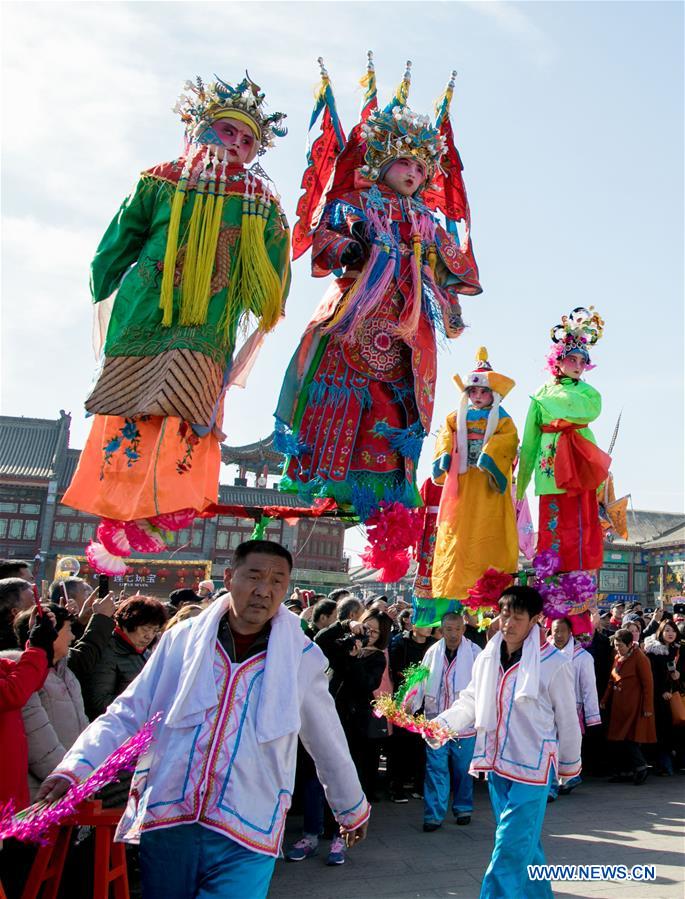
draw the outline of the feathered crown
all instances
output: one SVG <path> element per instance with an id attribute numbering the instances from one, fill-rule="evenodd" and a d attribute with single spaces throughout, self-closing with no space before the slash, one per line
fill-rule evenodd
<path id="1" fill-rule="evenodd" d="M 198 75 L 195 82 L 185 81 L 184 90 L 173 109 L 185 124 L 187 140 L 191 143 L 196 143 L 206 129 L 216 120 L 222 118 L 234 118 L 247 124 L 254 133 L 258 143 L 258 155 L 261 155 L 274 144 L 274 137 L 283 137 L 288 131 L 282 126 L 282 122 L 286 117 L 284 113 L 276 112 L 267 115 L 265 109 L 265 94 L 258 85 L 254 83 L 246 72 L 246 78 L 234 87 L 215 76 L 216 80 L 206 85 Z"/>
<path id="2" fill-rule="evenodd" d="M 577 307 L 567 316 L 563 316 L 560 324 L 555 325 L 550 332 L 553 343 L 550 354 L 551 361 L 556 362 L 575 352 L 580 353 L 589 361 L 588 347 L 596 344 L 603 335 L 604 321 L 591 305 L 589 309 L 582 307 Z"/>

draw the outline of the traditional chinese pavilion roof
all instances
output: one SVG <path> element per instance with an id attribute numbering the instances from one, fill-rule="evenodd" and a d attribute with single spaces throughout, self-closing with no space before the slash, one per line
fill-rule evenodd
<path id="1" fill-rule="evenodd" d="M 0 416 L 0 477 L 8 481 L 19 482 L 45 482 L 57 476 L 62 482 L 65 469 L 71 417 L 62 411 L 58 420 L 10 416 Z"/>
<path id="2" fill-rule="evenodd" d="M 642 546 L 647 549 L 659 545 L 665 545 L 676 544 L 685 540 L 685 516 L 681 513 L 658 512 L 645 510 L 629 510 L 627 514 L 628 540 L 624 541 L 619 539 L 615 540 L 612 546 L 617 547 L 621 545 Z"/>
<path id="3" fill-rule="evenodd" d="M 221 459 L 224 464 L 243 466 L 249 470 L 262 470 L 267 463 L 269 473 L 274 474 L 280 473 L 284 457 L 273 449 L 273 432 L 270 436 L 254 443 L 241 446 L 229 446 L 222 443 L 221 450 Z"/>

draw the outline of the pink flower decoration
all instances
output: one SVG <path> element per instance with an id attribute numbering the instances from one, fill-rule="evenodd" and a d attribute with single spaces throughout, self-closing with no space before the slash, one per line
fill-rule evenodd
<path id="1" fill-rule="evenodd" d="M 131 552 L 131 546 L 124 529 L 124 522 L 110 519 L 103 519 L 97 529 L 97 539 L 105 548 L 110 553 L 115 556 L 124 557 L 130 556 Z"/>
<path id="2" fill-rule="evenodd" d="M 158 553 L 163 552 L 166 548 L 166 544 L 157 530 L 147 521 L 142 519 L 131 522 L 126 522 L 124 526 L 129 541 L 131 545 L 136 551 L 146 553 Z"/>
<path id="3" fill-rule="evenodd" d="M 175 531 L 188 527 L 192 524 L 196 516 L 195 510 L 186 508 L 172 513 L 166 513 L 156 516 L 148 518 L 147 520 L 152 526 L 162 530 Z"/>
<path id="4" fill-rule="evenodd" d="M 113 576 L 122 575 L 126 574 L 128 567 L 122 558 L 109 552 L 101 543 L 91 541 L 85 549 L 85 555 L 91 567 L 98 573 Z"/>

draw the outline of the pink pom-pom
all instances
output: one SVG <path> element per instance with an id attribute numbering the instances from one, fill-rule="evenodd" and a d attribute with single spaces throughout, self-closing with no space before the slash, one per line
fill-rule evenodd
<path id="1" fill-rule="evenodd" d="M 196 516 L 195 510 L 186 508 L 172 513 L 164 513 L 147 519 L 152 526 L 162 530 L 177 531 L 191 526 Z"/>
<path id="2" fill-rule="evenodd" d="M 409 509 L 398 502 L 390 503 L 380 503 L 378 509 L 366 520 L 368 543 L 361 556 L 362 566 L 371 569 L 378 569 L 377 580 L 388 583 L 400 580 L 407 572 L 411 563 L 412 552 L 421 538 L 423 525 L 421 519 L 420 511 L 416 509 Z"/>
<path id="3" fill-rule="evenodd" d="M 136 551 L 146 553 L 158 553 L 163 552 L 166 548 L 166 544 L 157 530 L 145 520 L 137 520 L 139 521 L 126 522 L 124 526 L 129 541 L 131 545 Z"/>
<path id="4" fill-rule="evenodd" d="M 100 543 L 91 540 L 85 550 L 85 555 L 90 565 L 97 573 L 112 576 L 122 575 L 126 574 L 128 567 L 122 558 L 111 553 Z"/>
<path id="5" fill-rule="evenodd" d="M 124 522 L 110 519 L 103 519 L 99 525 L 97 531 L 97 539 L 105 548 L 110 553 L 114 556 L 125 557 L 130 556 L 131 552 L 131 547 L 124 528 Z"/>

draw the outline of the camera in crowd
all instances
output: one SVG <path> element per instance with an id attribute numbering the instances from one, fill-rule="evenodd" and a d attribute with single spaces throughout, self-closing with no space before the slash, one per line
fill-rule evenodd
<path id="1" fill-rule="evenodd" d="M 363 633 L 361 634 L 348 634 L 335 641 L 337 645 L 349 652 L 353 651 L 357 640 L 363 648 L 368 644 L 369 640 L 368 634 Z"/>

